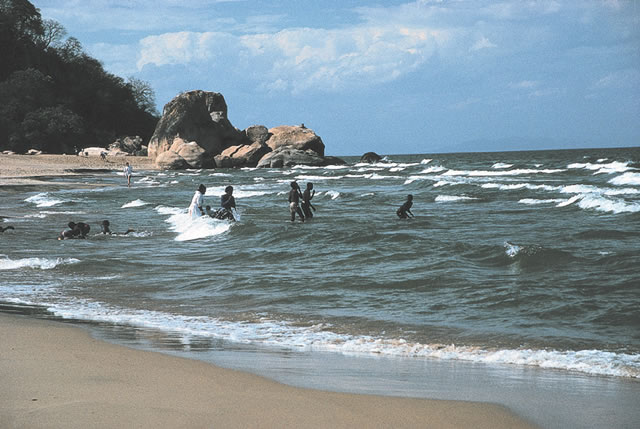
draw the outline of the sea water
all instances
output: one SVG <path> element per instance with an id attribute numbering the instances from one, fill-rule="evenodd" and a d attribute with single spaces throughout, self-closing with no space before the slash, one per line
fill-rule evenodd
<path id="1" fill-rule="evenodd" d="M 56 179 L 91 186 L 2 187 L 0 225 L 16 227 L 0 236 L 0 299 L 6 308 L 24 306 L 42 308 L 55 317 L 125 327 L 175 338 L 187 353 L 193 345 L 240 350 L 246 347 L 269 354 L 346 357 L 361 359 L 387 357 L 410 366 L 424 362 L 467 362 L 491 368 L 549 369 L 564 374 L 617 380 L 637 386 L 640 378 L 640 148 L 617 149 L 387 156 L 380 163 L 366 164 L 353 157 L 344 166 L 222 170 L 135 171 L 131 189 L 120 172 Z M 201 182 L 207 187 L 204 203 L 216 208 L 227 185 L 233 185 L 240 221 L 235 223 L 205 217 L 191 221 L 186 211 L 193 194 Z M 304 189 L 307 182 L 314 183 L 314 218 L 304 223 L 290 221 L 287 198 L 293 180 Z M 70 220 L 88 222 L 92 228 L 88 240 L 56 240 Z M 414 219 L 398 219 L 394 211 L 412 194 Z M 98 235 L 103 219 L 109 219 L 113 236 Z"/>

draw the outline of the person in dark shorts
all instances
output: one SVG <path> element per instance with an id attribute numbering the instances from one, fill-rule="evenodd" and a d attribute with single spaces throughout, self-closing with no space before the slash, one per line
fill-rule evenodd
<path id="1" fill-rule="evenodd" d="M 313 184 L 310 182 L 308 182 L 302 196 L 303 202 L 302 200 L 301 206 L 303 213 L 307 220 L 312 218 L 313 216 L 311 209 L 315 210 L 315 207 L 311 204 L 311 200 L 315 194 L 315 190 L 313 190 Z"/>
<path id="2" fill-rule="evenodd" d="M 413 195 L 409 194 L 406 201 L 402 205 L 396 212 L 397 216 L 402 219 L 403 219 L 409 218 L 409 214 L 411 217 L 415 217 L 411 211 L 410 209 L 411 209 L 413 202 Z"/>
<path id="3" fill-rule="evenodd" d="M 304 222 L 305 218 L 303 213 L 299 205 L 300 200 L 302 197 L 299 186 L 294 180 L 291 184 L 291 188 L 288 199 L 291 217 L 291 221 L 294 222 L 296 213 L 297 213 L 301 221 Z"/>

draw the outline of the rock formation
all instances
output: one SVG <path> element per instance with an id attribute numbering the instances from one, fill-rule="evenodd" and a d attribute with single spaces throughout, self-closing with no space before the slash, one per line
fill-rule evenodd
<path id="1" fill-rule="evenodd" d="M 113 156 L 114 155 L 126 155 L 147 156 L 147 146 L 142 145 L 142 138 L 139 136 L 128 136 L 116 139 L 112 144 L 108 146 L 107 151 L 107 155 Z"/>
<path id="2" fill-rule="evenodd" d="M 376 153 L 374 152 L 368 152 L 364 154 L 363 154 L 360 160 L 361 163 L 376 163 L 381 161 L 382 157 Z"/>
<path id="3" fill-rule="evenodd" d="M 280 126 L 269 129 L 262 125 L 253 125 L 242 131 L 235 128 L 227 118 L 227 106 L 223 96 L 219 93 L 207 92 L 198 90 L 182 93 L 165 105 L 162 116 L 148 145 L 148 156 L 154 158 L 157 166 L 168 169 L 199 168 L 278 167 L 296 165 L 319 165 L 340 164 L 345 162 L 337 158 L 324 156 L 324 144 L 319 136 L 303 125 L 297 126 Z"/>

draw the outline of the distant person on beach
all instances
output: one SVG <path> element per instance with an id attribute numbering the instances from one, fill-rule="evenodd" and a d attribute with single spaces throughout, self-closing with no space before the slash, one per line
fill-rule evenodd
<path id="1" fill-rule="evenodd" d="M 302 200 L 301 207 L 305 217 L 310 220 L 313 216 L 311 209 L 315 211 L 315 207 L 311 204 L 311 200 L 315 194 L 315 190 L 313 190 L 313 184 L 310 182 L 308 182 L 305 190 L 302 195 Z"/>
<path id="2" fill-rule="evenodd" d="M 101 224 L 102 231 L 101 232 L 102 234 L 106 234 L 110 235 L 113 233 L 110 229 L 110 222 L 107 220 L 103 220 Z M 135 232 L 135 230 L 129 228 L 128 230 L 121 235 L 126 235 L 132 232 Z"/>
<path id="3" fill-rule="evenodd" d="M 412 210 L 410 210 L 413 204 L 413 195 L 409 194 L 407 197 L 407 199 L 397 211 L 396 213 L 399 218 L 404 219 L 409 218 L 409 214 L 411 217 L 415 217 L 411 211 Z"/>
<path id="4" fill-rule="evenodd" d="M 195 219 L 199 217 L 204 215 L 205 213 L 202 206 L 203 204 L 203 198 L 206 192 L 206 185 L 200 184 L 193 197 L 188 211 L 192 219 Z"/>
<path id="5" fill-rule="evenodd" d="M 127 179 L 128 187 L 132 186 L 131 185 L 132 167 L 129 163 L 130 162 L 126 162 L 126 164 L 123 171 L 124 171 L 124 174 Z"/>
<path id="6" fill-rule="evenodd" d="M 297 213 L 301 221 L 304 222 L 305 220 L 304 214 L 299 206 L 300 199 L 302 198 L 302 194 L 301 194 L 299 185 L 294 180 L 290 185 L 292 189 L 290 190 L 288 199 L 291 217 L 291 222 L 294 222 L 296 213 Z"/>

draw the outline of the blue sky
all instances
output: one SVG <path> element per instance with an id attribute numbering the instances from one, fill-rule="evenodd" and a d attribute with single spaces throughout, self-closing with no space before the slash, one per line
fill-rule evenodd
<path id="1" fill-rule="evenodd" d="M 369 1 L 341 0 L 257 0 L 253 1 L 157 0 L 34 0 L 43 17 L 58 20 L 108 71 L 123 77 L 133 76 L 148 81 L 156 91 L 158 109 L 182 91 L 201 89 L 222 93 L 227 101 L 230 121 L 240 130 L 257 123 L 269 127 L 304 123 L 322 137 L 329 155 L 359 155 L 370 150 L 383 154 L 587 147 L 640 146 L 640 0 L 494 1 L 473 0 Z"/>

